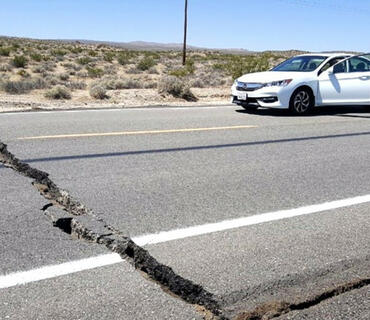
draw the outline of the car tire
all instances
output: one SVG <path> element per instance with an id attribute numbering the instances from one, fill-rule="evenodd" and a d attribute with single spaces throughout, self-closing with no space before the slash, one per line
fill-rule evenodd
<path id="1" fill-rule="evenodd" d="M 297 115 L 303 115 L 307 114 L 312 111 L 313 108 L 315 104 L 315 100 L 313 95 L 311 91 L 305 88 L 297 88 L 299 89 L 295 90 L 291 97 L 289 107 L 291 111 L 292 112 Z"/>

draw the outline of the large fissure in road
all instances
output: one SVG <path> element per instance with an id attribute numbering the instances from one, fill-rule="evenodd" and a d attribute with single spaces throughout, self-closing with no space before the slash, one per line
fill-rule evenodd
<path id="1" fill-rule="evenodd" d="M 248 311 L 241 305 L 232 312 L 228 309 L 228 301 L 219 297 L 208 291 L 200 285 L 175 273 L 173 269 L 159 262 L 145 249 L 139 246 L 113 226 L 109 225 L 103 218 L 72 197 L 67 191 L 60 188 L 50 179 L 48 173 L 36 169 L 21 161 L 8 151 L 7 146 L 0 141 L 0 162 L 23 176 L 32 179 L 32 183 L 44 198 L 51 202 L 42 208 L 46 216 L 52 221 L 53 225 L 74 238 L 102 245 L 114 252 L 130 263 L 148 279 L 152 280 L 162 288 L 165 292 L 197 307 L 197 311 L 201 312 L 205 319 L 237 319 L 241 320 L 260 319 L 270 319 L 295 310 L 304 310 L 336 296 L 366 286 L 370 285 L 369 267 L 362 276 L 347 282 L 337 283 L 329 287 L 319 286 L 317 292 L 290 300 L 289 294 L 286 299 L 273 300 L 271 296 L 265 303 L 257 302 L 255 307 Z M 365 265 L 369 266 L 369 259 L 365 258 Z"/>
<path id="2" fill-rule="evenodd" d="M 32 183 L 42 195 L 51 202 L 43 208 L 46 215 L 51 218 L 55 226 L 77 238 L 87 241 L 97 243 L 105 246 L 113 252 L 117 253 L 124 259 L 133 265 L 134 267 L 160 286 L 164 291 L 181 299 L 188 303 L 198 306 L 197 311 L 201 310 L 205 314 L 207 318 L 213 318 L 224 319 L 218 299 L 211 293 L 206 290 L 201 286 L 177 274 L 169 267 L 157 261 L 148 251 L 134 243 L 130 238 L 121 234 L 121 232 L 108 224 L 98 215 L 75 199 L 65 190 L 59 188 L 49 177 L 48 173 L 39 170 L 31 167 L 27 164 L 22 162 L 9 152 L 6 145 L 0 142 L 0 161 L 6 166 L 27 177 L 33 179 Z"/>

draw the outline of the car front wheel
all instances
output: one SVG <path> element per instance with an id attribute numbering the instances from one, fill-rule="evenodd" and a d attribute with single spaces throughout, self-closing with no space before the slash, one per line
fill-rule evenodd
<path id="1" fill-rule="evenodd" d="M 310 112 L 314 106 L 314 98 L 311 92 L 308 90 L 304 88 L 298 88 L 293 94 L 290 100 L 290 110 L 295 114 L 297 114 L 301 115 L 306 114 Z"/>

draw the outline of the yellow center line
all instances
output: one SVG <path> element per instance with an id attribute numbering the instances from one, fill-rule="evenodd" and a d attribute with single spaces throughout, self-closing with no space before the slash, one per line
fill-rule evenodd
<path id="1" fill-rule="evenodd" d="M 198 128 L 171 129 L 163 130 L 134 131 L 111 132 L 99 133 L 88 133 L 74 134 L 52 135 L 37 136 L 25 137 L 20 137 L 16 140 L 30 140 L 53 139 L 75 138 L 90 137 L 113 136 L 135 135 L 154 134 L 172 133 L 191 132 L 207 131 L 226 130 L 244 129 L 251 128 L 255 128 L 258 126 L 248 125 L 241 125 L 239 126 L 228 126 L 220 127 Z"/>

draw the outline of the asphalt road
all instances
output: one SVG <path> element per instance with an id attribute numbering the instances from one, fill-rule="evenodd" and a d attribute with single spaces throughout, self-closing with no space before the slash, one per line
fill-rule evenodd
<path id="1" fill-rule="evenodd" d="M 292 209 L 370 194 L 370 110 L 362 107 L 322 109 L 311 116 L 293 117 L 285 112 L 264 110 L 251 115 L 236 107 L 225 106 L 204 108 L 173 108 L 0 114 L 0 138 L 17 157 L 37 168 L 46 171 L 54 181 L 127 235 L 134 237 L 253 216 L 269 212 L 276 215 L 281 210 Z M 370 230 L 369 201 L 304 215 L 184 238 L 145 246 L 158 260 L 170 266 L 181 275 L 198 283 L 219 297 L 233 316 L 272 299 L 300 298 L 355 279 L 369 277 L 370 255 Z M 197 319 L 202 317 L 194 307 L 172 297 L 134 271 L 126 262 L 0 289 L 0 319 Z M 97 256 L 108 253 L 104 248 L 72 239 L 51 225 L 40 210 L 48 201 L 39 196 L 28 179 L 0 166 L 0 239 L 2 246 L 0 253 L 0 276 Z M 281 319 L 369 319 L 369 285 L 324 301 L 310 308 L 290 312 Z"/>

